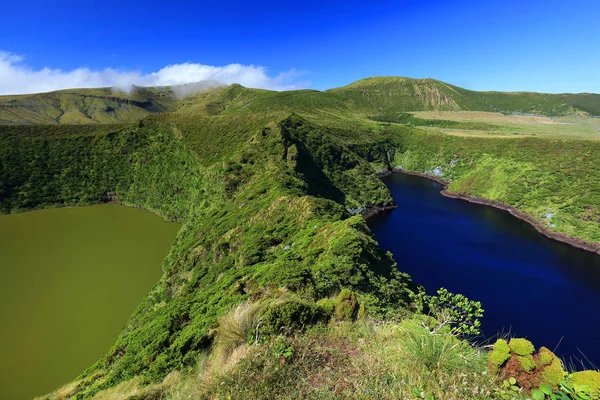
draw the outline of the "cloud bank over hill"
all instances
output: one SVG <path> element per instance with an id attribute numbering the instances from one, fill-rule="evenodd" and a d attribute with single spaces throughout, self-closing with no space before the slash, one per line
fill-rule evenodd
<path id="1" fill-rule="evenodd" d="M 224 84 L 238 83 L 248 87 L 275 90 L 290 90 L 304 88 L 311 86 L 309 82 L 298 80 L 303 73 L 293 69 L 275 76 L 270 76 L 266 68 L 262 66 L 235 64 L 231 64 L 223 66 L 213 66 L 187 62 L 180 64 L 168 65 L 158 71 L 144 74 L 138 71 L 125 71 L 109 68 L 102 70 L 92 70 L 88 68 L 79 68 L 68 71 L 46 67 L 42 69 L 33 69 L 25 63 L 22 57 L 12 53 L 0 52 L 0 94 L 23 94 L 45 92 L 63 89 L 80 88 L 113 87 L 117 89 L 127 91 L 134 85 L 139 86 L 169 86 L 204 81 L 214 81 Z"/>

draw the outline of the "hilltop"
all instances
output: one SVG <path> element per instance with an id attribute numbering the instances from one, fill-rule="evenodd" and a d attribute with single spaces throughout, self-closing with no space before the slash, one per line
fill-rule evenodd
<path id="1" fill-rule="evenodd" d="M 311 398 L 354 397 L 358 386 L 365 397 L 426 396 L 465 398 L 503 398 L 503 362 L 525 356 L 530 373 L 521 371 L 515 397 L 529 392 L 552 365 L 553 376 L 547 380 L 558 392 L 560 380 L 573 384 L 554 357 L 511 349 L 499 343 L 500 361 L 452 330 L 431 336 L 425 309 L 434 307 L 395 260 L 377 244 L 363 217 L 394 206 L 390 192 L 377 176 L 398 168 L 447 180 L 452 192 L 514 207 L 539 225 L 567 239 L 584 241 L 593 249 L 600 248 L 600 184 L 595 177 L 599 175 L 600 142 L 595 139 L 595 119 L 575 116 L 600 114 L 600 95 L 554 95 L 523 93 L 473 92 L 430 79 L 368 78 L 338 89 L 277 92 L 235 86 L 212 87 L 180 97 L 174 88 L 138 88 L 128 94 L 104 89 L 72 90 L 33 95 L 0 97 L 0 209 L 4 214 L 41 208 L 116 202 L 149 210 L 183 225 L 164 264 L 162 278 L 140 304 L 107 354 L 73 381 L 45 398 L 222 398 L 307 396 Z M 538 119 L 512 121 L 514 113 L 546 114 Z M 571 127 L 564 138 L 554 127 Z M 576 124 L 555 118 L 584 118 Z M 477 328 L 471 319 L 465 327 Z M 443 390 L 450 384 L 454 393 Z"/>
<path id="2" fill-rule="evenodd" d="M 559 116 L 576 115 L 600 115 L 600 95 L 594 94 L 551 94 L 520 92 L 478 92 L 465 89 L 433 79 L 416 79 L 393 77 L 373 77 L 361 80 L 340 88 L 327 91 L 351 102 L 357 109 L 384 112 L 399 112 L 437 110 L 442 111 L 478 111 L 508 113 L 527 113 L 541 115 Z"/>

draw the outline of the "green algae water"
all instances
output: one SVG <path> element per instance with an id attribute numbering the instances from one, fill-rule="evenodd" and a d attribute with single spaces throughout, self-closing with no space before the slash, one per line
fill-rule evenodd
<path id="1" fill-rule="evenodd" d="M 112 204 L 87 207 L 52 209 L 0 216 L 0 399 L 28 399 L 48 392 L 73 379 L 106 353 L 138 304 L 160 277 L 162 260 L 167 255 L 180 224 L 169 223 L 146 211 Z"/>

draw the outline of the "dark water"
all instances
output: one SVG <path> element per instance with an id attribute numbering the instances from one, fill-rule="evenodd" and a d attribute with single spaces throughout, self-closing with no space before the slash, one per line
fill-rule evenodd
<path id="1" fill-rule="evenodd" d="M 106 353 L 136 307 L 160 277 L 162 260 L 166 255 L 179 228 L 179 224 L 169 223 L 146 211 L 112 204 L 87 207 L 52 209 L 0 216 L 0 360 L 0 399 L 21 400 L 44 394 L 72 380 Z"/>
<path id="2" fill-rule="evenodd" d="M 545 238 L 529 225 L 504 211 L 445 197 L 440 194 L 441 185 L 423 178 L 402 174 L 393 174 L 383 179 L 399 208 L 375 217 L 368 222 L 381 246 L 391 251 L 401 270 L 408 272 L 416 283 L 424 285 L 429 294 L 443 286 L 453 293 L 462 293 L 471 299 L 481 301 L 485 311 L 481 326 L 484 334 L 488 339 L 500 332 L 511 332 L 511 336 L 528 337 L 536 347 L 545 346 L 552 350 L 559 345 L 555 352 L 569 363 L 587 359 L 600 368 L 600 256 Z"/>

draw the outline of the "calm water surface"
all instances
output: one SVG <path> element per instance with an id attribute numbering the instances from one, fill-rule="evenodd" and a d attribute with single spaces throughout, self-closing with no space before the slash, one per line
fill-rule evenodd
<path id="1" fill-rule="evenodd" d="M 87 207 L 54 209 L 0 216 L 0 322 L 0 399 L 27 399 L 46 393 L 71 380 L 105 354 L 130 316 L 144 296 L 159 279 L 162 261 L 168 252 L 179 228 L 178 224 L 168 223 L 146 211 L 111 204 Z"/>
<path id="2" fill-rule="evenodd" d="M 600 256 L 543 237 L 533 227 L 501 210 L 444 197 L 440 193 L 441 185 L 423 178 L 398 173 L 383 178 L 399 208 L 375 217 L 368 222 L 380 245 L 392 252 L 401 270 L 408 272 L 416 283 L 424 285 L 430 294 L 442 286 L 455 293 L 461 293 L 474 300 L 481 301 L 485 310 L 482 326 L 483 334 L 489 338 L 500 332 L 511 332 L 513 336 L 527 337 L 538 347 L 544 345 L 552 350 L 558 345 L 556 353 L 568 362 L 584 359 L 582 352 L 595 365 L 600 367 Z"/>

